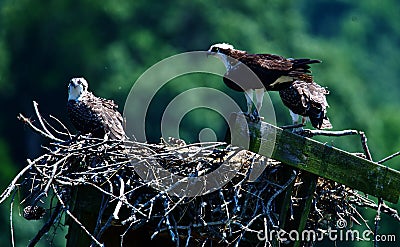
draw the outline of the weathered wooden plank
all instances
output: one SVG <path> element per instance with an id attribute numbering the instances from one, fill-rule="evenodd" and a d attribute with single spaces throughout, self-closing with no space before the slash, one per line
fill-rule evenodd
<path id="1" fill-rule="evenodd" d="M 274 159 L 291 166 L 346 185 L 352 188 L 376 197 L 380 197 L 392 203 L 397 203 L 400 193 L 400 172 L 390 168 L 362 158 L 347 152 L 320 142 L 294 134 L 267 123 L 263 122 L 256 123 L 248 122 L 244 116 L 240 114 L 233 113 L 230 120 L 231 132 L 231 144 L 255 151 L 260 154 Z"/>

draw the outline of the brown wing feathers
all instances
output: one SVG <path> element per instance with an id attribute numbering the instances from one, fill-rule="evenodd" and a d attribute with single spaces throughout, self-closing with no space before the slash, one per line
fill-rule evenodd
<path id="1" fill-rule="evenodd" d="M 68 101 L 68 113 L 71 121 L 78 130 L 87 133 L 92 133 L 94 137 L 103 138 L 106 133 L 109 134 L 109 139 L 124 139 L 126 138 L 123 126 L 123 119 L 121 115 L 117 110 L 117 105 L 113 101 L 94 96 L 92 93 L 88 92 L 82 99 L 81 101 L 74 101 L 72 100 Z"/>
<path id="2" fill-rule="evenodd" d="M 282 101 L 292 112 L 309 118 L 313 126 L 317 128 L 333 128 L 327 117 L 326 112 L 328 105 L 326 99 L 326 95 L 330 92 L 314 82 L 310 69 L 310 64 L 320 63 L 320 60 L 304 58 L 294 59 L 272 54 L 249 54 L 244 51 L 233 49 L 224 49 L 224 53 L 249 67 L 258 77 L 266 90 L 279 91 Z M 242 78 L 243 76 L 239 66 L 233 66 L 233 68 L 225 74 L 223 79 L 225 84 L 229 87 L 235 90 L 240 91 L 259 88 L 259 84 L 249 81 L 248 77 Z"/>
<path id="3" fill-rule="evenodd" d="M 111 139 L 125 139 L 125 133 L 123 129 L 123 119 L 121 115 L 117 110 L 118 106 L 111 100 L 104 99 L 99 97 L 97 97 L 90 93 L 88 100 L 93 105 L 93 109 L 94 113 L 100 117 L 103 124 L 102 123 L 105 133 L 109 133 Z"/>
<path id="4" fill-rule="evenodd" d="M 282 101 L 291 111 L 295 113 L 309 118 L 311 123 L 315 128 L 322 129 L 326 129 L 333 128 L 326 114 L 327 112 L 328 104 L 326 99 L 326 95 L 330 93 L 326 88 L 322 87 L 314 82 L 308 82 L 299 80 L 295 80 L 291 86 L 285 89 L 279 91 Z"/>
<path id="5" fill-rule="evenodd" d="M 278 55 L 268 54 L 249 54 L 242 51 L 238 52 L 232 51 L 227 54 L 250 68 L 259 78 L 267 91 L 278 91 L 286 87 L 290 86 L 291 82 L 298 79 L 302 80 L 305 77 L 310 76 L 310 64 L 319 63 L 322 61 L 306 58 L 294 59 L 288 59 Z M 223 81 L 231 88 L 238 91 L 241 91 L 231 80 L 235 71 L 227 71 L 226 77 L 229 77 Z M 253 89 L 255 83 L 248 83 L 247 88 L 245 83 L 243 83 L 244 89 Z M 280 80 L 281 77 L 287 77 L 286 79 Z"/>

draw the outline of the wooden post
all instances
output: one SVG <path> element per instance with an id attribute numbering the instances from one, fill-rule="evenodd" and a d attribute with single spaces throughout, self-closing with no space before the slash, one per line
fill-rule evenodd
<path id="1" fill-rule="evenodd" d="M 95 228 L 99 212 L 102 196 L 101 192 L 87 186 L 80 186 L 75 188 L 72 194 L 73 199 L 71 201 L 73 205 L 70 205 L 71 211 L 84 226 L 89 232 L 93 233 Z M 66 247 L 85 246 L 90 246 L 92 240 L 75 221 L 67 217 L 66 220 L 66 224 L 69 225 L 68 233 L 66 237 L 67 239 Z"/>
<path id="2" fill-rule="evenodd" d="M 391 202 L 397 203 L 400 192 L 400 172 L 362 158 L 356 156 L 344 151 L 321 143 L 314 140 L 297 135 L 261 121 L 256 123 L 248 121 L 245 116 L 233 113 L 230 118 L 230 129 L 227 133 L 227 140 L 232 144 L 276 160 L 280 161 L 284 164 L 302 171 L 300 177 L 302 183 L 297 190 L 296 196 L 305 199 L 298 204 L 300 204 L 293 212 L 294 219 L 290 218 L 289 207 L 292 195 L 293 183 L 288 187 L 284 195 L 280 200 L 280 205 L 281 209 L 279 219 L 281 228 L 288 232 L 295 230 L 300 234 L 305 230 L 318 177 L 320 176 L 346 185 L 352 188 Z M 295 241 L 285 246 L 299 247 L 303 241 Z M 288 173 L 292 170 L 287 167 Z"/>
<path id="3" fill-rule="evenodd" d="M 305 199 L 298 202 L 299 206 L 295 208 L 293 214 L 295 215 L 294 219 L 290 220 L 287 211 L 286 212 L 287 217 L 283 223 L 285 224 L 283 228 L 288 232 L 292 230 L 296 230 L 300 234 L 305 230 L 311 207 L 312 201 L 316 187 L 318 176 L 308 172 L 303 172 L 300 176 L 302 183 L 297 190 L 296 197 Z M 303 241 L 298 240 L 288 246 L 299 247 Z"/>
<path id="4" fill-rule="evenodd" d="M 294 181 L 289 185 L 284 194 L 277 199 L 278 200 L 277 204 L 280 208 L 279 217 L 279 227 L 287 232 L 294 230 L 300 233 L 305 229 L 306 224 L 310 210 L 310 208 L 318 177 L 311 173 L 304 171 L 298 176 L 302 183 L 297 189 L 296 197 L 304 198 L 304 200 L 298 202 L 299 206 L 294 208 L 292 213 L 290 207 L 293 190 Z M 237 114 L 232 114 L 231 119 L 230 126 L 235 126 L 236 123 L 241 128 L 240 135 L 237 131 L 231 132 L 236 135 L 231 139 L 240 140 L 240 145 L 244 145 L 244 142 L 248 142 L 248 150 L 254 152 L 259 153 L 260 149 L 261 151 L 270 154 L 266 156 L 272 156 L 273 144 L 269 143 L 275 141 L 274 137 L 276 130 L 261 122 L 249 122 L 243 118 L 237 119 Z M 285 183 L 292 173 L 294 169 L 289 166 L 284 168 L 280 175 L 279 179 L 282 183 Z M 296 241 L 291 243 L 285 244 L 285 246 L 292 246 L 296 247 L 300 246 L 301 241 Z M 249 132 L 249 139 L 241 138 L 242 135 L 246 133 L 246 127 L 242 126 L 246 124 Z M 270 140 L 270 142 L 264 142 L 257 140 L 262 136 L 267 136 L 266 140 Z M 295 216 L 291 219 L 291 213 Z M 239 144 L 237 140 L 235 145 Z M 259 147 L 264 144 L 264 147 Z"/>
<path id="5" fill-rule="evenodd" d="M 263 122 L 255 123 L 247 122 L 245 117 L 240 114 L 233 113 L 231 117 L 230 130 L 233 145 L 241 146 L 245 145 L 245 141 L 241 141 L 240 136 L 244 140 L 250 138 L 250 147 L 252 147 L 252 151 L 279 161 L 285 164 L 300 170 L 306 171 L 321 177 L 329 179 L 348 186 L 351 188 L 396 204 L 400 195 L 400 172 L 377 163 L 359 157 L 347 152 L 320 142 L 294 134 L 267 123 Z M 272 153 L 268 147 L 274 146 Z"/>

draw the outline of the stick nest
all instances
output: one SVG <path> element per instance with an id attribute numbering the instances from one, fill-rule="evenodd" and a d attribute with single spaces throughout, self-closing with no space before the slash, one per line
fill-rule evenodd
<path id="1" fill-rule="evenodd" d="M 28 160 L 28 164 L 16 177 L 0 197 L 0 204 L 9 197 L 13 198 L 17 190 L 21 188 L 25 189 L 25 197 L 20 204 L 24 206 L 23 215 L 28 221 L 45 217 L 47 221 L 29 244 L 33 247 L 43 235 L 60 224 L 63 215 L 66 215 L 66 224 L 70 225 L 75 224 L 88 235 L 93 244 L 101 245 L 107 240 L 103 237 L 115 228 L 119 229 L 118 238 L 122 245 L 133 231 L 146 229 L 152 239 L 163 239 L 177 246 L 198 246 L 212 243 L 217 245 L 252 246 L 283 242 L 288 233 L 280 228 L 284 220 L 286 225 L 293 224 L 296 212 L 309 196 L 304 196 L 303 177 L 301 173 L 278 162 L 248 151 L 228 146 L 223 143 L 199 143 L 188 145 L 182 140 L 172 138 L 153 144 L 92 138 L 87 135 L 72 136 L 62 123 L 52 116 L 52 125 L 40 115 L 35 102 L 35 108 L 39 122 L 38 126 L 22 115 L 18 117 L 33 130 L 51 141 L 43 148 L 47 152 L 33 160 Z M 364 224 L 369 227 L 358 211 L 357 207 L 367 207 L 378 209 L 378 205 L 368 198 L 345 186 L 319 177 L 312 199 L 311 209 L 305 228 L 324 235 L 328 228 L 336 229 L 338 220 L 346 220 L 348 229 L 355 225 Z M 223 164 L 231 168 L 235 176 L 219 187 L 191 186 L 190 179 L 215 173 Z M 91 227 L 82 216 L 86 214 L 94 214 L 96 220 Z M 380 209 L 398 219 L 397 213 L 386 206 Z M 261 174 L 255 179 L 251 178 L 254 171 Z M 199 195 L 184 196 L 188 191 Z M 256 171 L 260 167 L 265 170 Z"/>

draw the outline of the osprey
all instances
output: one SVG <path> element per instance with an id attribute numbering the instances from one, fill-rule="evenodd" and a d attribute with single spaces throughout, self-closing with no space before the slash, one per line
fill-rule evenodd
<path id="1" fill-rule="evenodd" d="M 279 55 L 267 54 L 249 54 L 245 51 L 235 49 L 232 45 L 224 43 L 212 45 L 209 49 L 207 54 L 215 56 L 222 60 L 227 70 L 223 79 L 224 83 L 233 90 L 245 92 L 245 95 L 248 109 L 246 115 L 259 119 L 259 114 L 262 104 L 263 96 L 266 90 L 271 91 L 278 91 L 289 87 L 296 80 L 303 75 L 311 73 L 309 64 L 318 63 L 322 61 L 304 58 L 299 59 L 285 58 Z M 251 113 L 253 94 L 255 93 L 256 99 L 256 107 L 255 112 Z M 261 83 L 251 78 L 248 68 L 260 79 Z"/>
<path id="2" fill-rule="evenodd" d="M 288 87 L 279 91 L 280 96 L 285 106 L 289 108 L 290 114 L 292 118 L 293 124 L 298 124 L 299 115 L 303 116 L 301 124 L 304 124 L 307 118 L 309 119 L 313 127 L 320 129 L 328 129 L 333 128 L 326 114 L 328 104 L 326 99 L 326 95 L 330 93 L 326 88 L 322 87 L 313 81 L 311 76 L 303 76 L 303 80 L 296 80 Z"/>
<path id="3" fill-rule="evenodd" d="M 127 139 L 125 133 L 123 126 L 123 119 L 121 115 L 117 110 L 118 106 L 113 101 L 98 97 L 92 94 L 88 89 L 88 82 L 83 78 L 74 78 L 70 80 L 68 88 L 68 96 L 67 111 L 69 118 L 76 129 L 84 133 L 91 133 L 93 137 L 102 138 L 107 134 L 110 139 L 119 140 Z"/>

